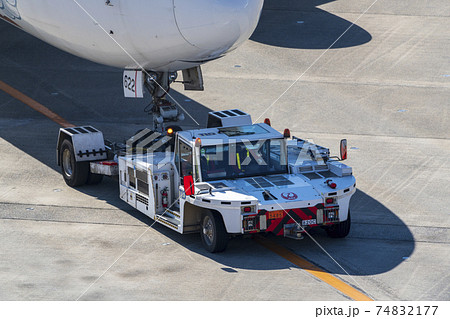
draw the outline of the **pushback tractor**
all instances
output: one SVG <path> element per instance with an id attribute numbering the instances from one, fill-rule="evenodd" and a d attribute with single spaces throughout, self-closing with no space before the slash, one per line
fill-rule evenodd
<path id="1" fill-rule="evenodd" d="M 183 131 L 178 127 L 169 128 L 165 134 L 146 129 L 139 132 L 125 143 L 119 144 L 106 141 L 100 131 L 91 126 L 60 128 L 57 149 L 57 157 L 64 180 L 71 187 L 99 183 L 104 175 L 118 177 L 120 198 L 133 207 L 157 222 L 180 233 L 200 233 L 203 245 L 209 252 L 219 252 L 225 250 L 229 239 L 234 236 L 259 233 L 268 233 L 300 240 L 311 227 L 323 227 L 330 237 L 346 237 L 350 231 L 351 221 L 349 202 L 356 189 L 352 168 L 341 162 L 347 158 L 347 140 L 341 140 L 341 157 L 332 157 L 328 149 L 299 138 L 290 136 L 289 129 L 281 133 L 272 128 L 267 118 L 264 123 L 252 124 L 250 115 L 238 109 L 209 113 L 207 128 Z"/>

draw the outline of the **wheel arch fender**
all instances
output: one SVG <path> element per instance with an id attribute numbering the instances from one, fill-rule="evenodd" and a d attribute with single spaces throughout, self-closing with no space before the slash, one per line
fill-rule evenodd
<path id="1" fill-rule="evenodd" d="M 183 209 L 183 224 L 184 226 L 189 225 L 201 225 L 201 221 L 202 217 L 209 209 L 202 207 L 197 206 L 190 203 L 186 201 L 184 204 Z"/>
<path id="2" fill-rule="evenodd" d="M 58 165 L 61 166 L 60 159 L 60 149 L 63 141 L 67 139 L 72 143 L 75 155 L 76 162 L 88 162 L 108 159 L 107 158 L 108 153 L 105 144 L 102 132 L 91 126 L 84 126 L 80 127 L 60 128 L 57 145 L 57 157 Z"/>
<path id="3" fill-rule="evenodd" d="M 194 205 L 186 201 L 183 208 L 183 225 L 201 225 L 202 217 L 209 211 L 218 216 L 221 220 L 227 232 L 230 233 L 230 231 L 227 227 L 227 223 L 225 221 L 223 214 L 218 210 Z"/>
<path id="4" fill-rule="evenodd" d="M 64 140 L 68 139 L 69 140 L 72 142 L 71 136 L 66 132 L 62 129 L 60 129 L 59 132 L 58 137 L 56 150 L 57 160 L 57 165 L 60 166 L 61 166 L 61 159 L 60 152 L 61 146 Z"/>
<path id="5" fill-rule="evenodd" d="M 344 198 L 339 201 L 339 217 L 340 221 L 344 221 L 348 219 L 348 214 L 350 205 L 350 201 L 351 197 L 349 196 L 345 198 Z"/>

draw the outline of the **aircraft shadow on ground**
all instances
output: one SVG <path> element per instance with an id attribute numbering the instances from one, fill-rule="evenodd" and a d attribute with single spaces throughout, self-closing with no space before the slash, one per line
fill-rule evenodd
<path id="1" fill-rule="evenodd" d="M 371 41 L 372 37 L 368 32 L 349 21 L 316 7 L 336 0 L 301 0 L 294 2 L 291 0 L 265 0 L 264 6 L 258 27 L 250 39 L 254 41 L 273 46 L 298 49 L 327 49 L 333 44 L 332 49 L 343 48 L 361 45 Z M 334 42 L 340 37 L 341 37 L 335 44 Z"/>
<path id="2" fill-rule="evenodd" d="M 121 107 L 126 100 L 122 98 L 120 90 L 116 90 L 117 79 L 121 79 L 121 70 L 103 67 L 81 60 L 51 47 L 11 27 L 2 27 L 9 30 L 9 35 L 16 40 L 22 37 L 28 42 L 19 50 L 25 50 L 32 47 L 34 54 L 40 57 L 38 65 L 34 65 L 34 74 L 38 74 L 44 86 L 51 86 L 50 79 L 62 72 L 49 67 L 57 61 L 64 61 L 65 72 L 57 78 L 59 87 L 63 87 L 67 94 L 57 100 L 39 101 L 67 119 L 78 124 L 92 124 L 105 133 L 106 137 L 121 123 L 122 130 L 114 137 L 125 139 L 150 122 L 147 116 L 129 115 L 137 110 Z M 398 266 L 402 259 L 411 255 L 414 249 L 414 238 L 405 224 L 391 211 L 369 195 L 358 191 L 352 200 L 351 208 L 353 212 L 354 225 L 349 237 L 345 239 L 329 239 L 323 230 L 311 231 L 312 235 L 352 275 L 368 275 L 386 272 Z M 23 105 L 19 117 L 5 106 L 0 111 L 0 122 L 2 126 L 0 137 L 52 169 L 59 171 L 55 158 L 55 149 L 58 130 L 57 125 L 38 116 Z M 181 235 L 158 224 L 153 226 L 155 230 L 191 251 L 209 258 L 222 265 L 225 272 L 237 272 L 243 269 L 269 270 L 274 269 L 284 269 L 295 266 L 279 257 L 267 258 L 268 251 L 249 238 L 235 238 L 231 240 L 226 251 L 218 254 L 207 253 L 203 248 L 198 234 Z M 78 191 L 108 203 L 148 225 L 153 225 L 152 220 L 126 204 L 119 198 L 117 181 L 106 178 L 102 184 L 95 186 L 82 186 Z M 330 261 L 311 239 L 296 240 L 273 238 L 297 253 L 333 273 L 341 274 L 342 270 Z M 175 99 L 186 102 L 184 106 L 201 124 L 205 123 L 209 108 L 190 99 L 177 91 L 171 91 Z M 364 223 L 366 211 L 370 212 L 372 218 L 381 221 L 387 220 L 396 225 L 396 231 L 403 234 L 400 239 L 389 236 L 381 237 L 383 225 L 368 225 Z M 101 97 L 95 107 L 87 107 L 83 105 L 90 97 L 83 94 L 86 89 L 101 85 L 100 92 L 106 92 L 107 96 Z M 8 56 L 19 66 L 29 65 L 27 54 L 16 54 L 13 48 L 9 48 Z M 91 68 L 103 71 L 99 75 L 95 72 L 83 74 L 83 80 L 79 81 L 75 78 L 79 68 Z M 19 74 L 17 79 L 0 78 L 2 80 L 11 80 L 19 89 L 21 80 L 27 81 Z M 368 252 L 363 241 L 378 240 L 377 244 L 371 244 Z M 105 115 L 101 120 L 93 121 L 96 116 L 94 111 Z M 141 109 L 145 102 L 133 102 Z M 191 120 L 187 119 L 186 123 L 192 126 Z M 13 103 L 16 109 L 20 104 Z M 356 268 L 350 265 L 362 265 Z M 24 72 L 20 67 L 17 72 Z"/>

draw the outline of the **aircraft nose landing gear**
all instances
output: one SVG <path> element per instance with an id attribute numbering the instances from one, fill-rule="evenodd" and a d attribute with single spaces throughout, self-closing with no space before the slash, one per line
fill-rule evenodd
<path id="1" fill-rule="evenodd" d="M 183 77 L 183 81 L 176 81 L 178 72 L 160 72 L 146 71 L 144 85 L 152 97 L 151 110 L 149 113 L 153 113 L 153 130 L 156 131 L 164 132 L 164 123 L 171 122 L 184 121 L 185 115 L 178 109 L 180 108 L 184 110 L 180 104 L 175 101 L 172 102 L 165 98 L 167 96 L 171 97 L 168 93 L 170 89 L 170 84 L 176 82 L 184 84 L 184 90 L 200 91 L 204 91 L 202 71 L 200 66 L 182 70 Z M 191 116 L 190 117 L 198 124 Z"/>
<path id="2" fill-rule="evenodd" d="M 167 99 L 166 98 L 170 89 L 170 84 L 176 80 L 177 76 L 177 72 L 147 72 L 144 85 L 152 97 L 152 105 L 151 112 L 153 115 L 153 130 L 156 131 L 164 132 L 164 123 L 171 122 L 183 121 L 185 117 L 183 113 L 177 108 L 175 104 Z"/>

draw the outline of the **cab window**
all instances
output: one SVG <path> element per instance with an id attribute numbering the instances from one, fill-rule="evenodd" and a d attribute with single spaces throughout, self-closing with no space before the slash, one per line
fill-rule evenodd
<path id="1" fill-rule="evenodd" d="M 178 157 L 180 161 L 179 165 L 180 169 L 180 177 L 183 178 L 184 176 L 193 175 L 193 160 L 192 147 L 181 141 L 179 142 L 178 153 Z"/>

